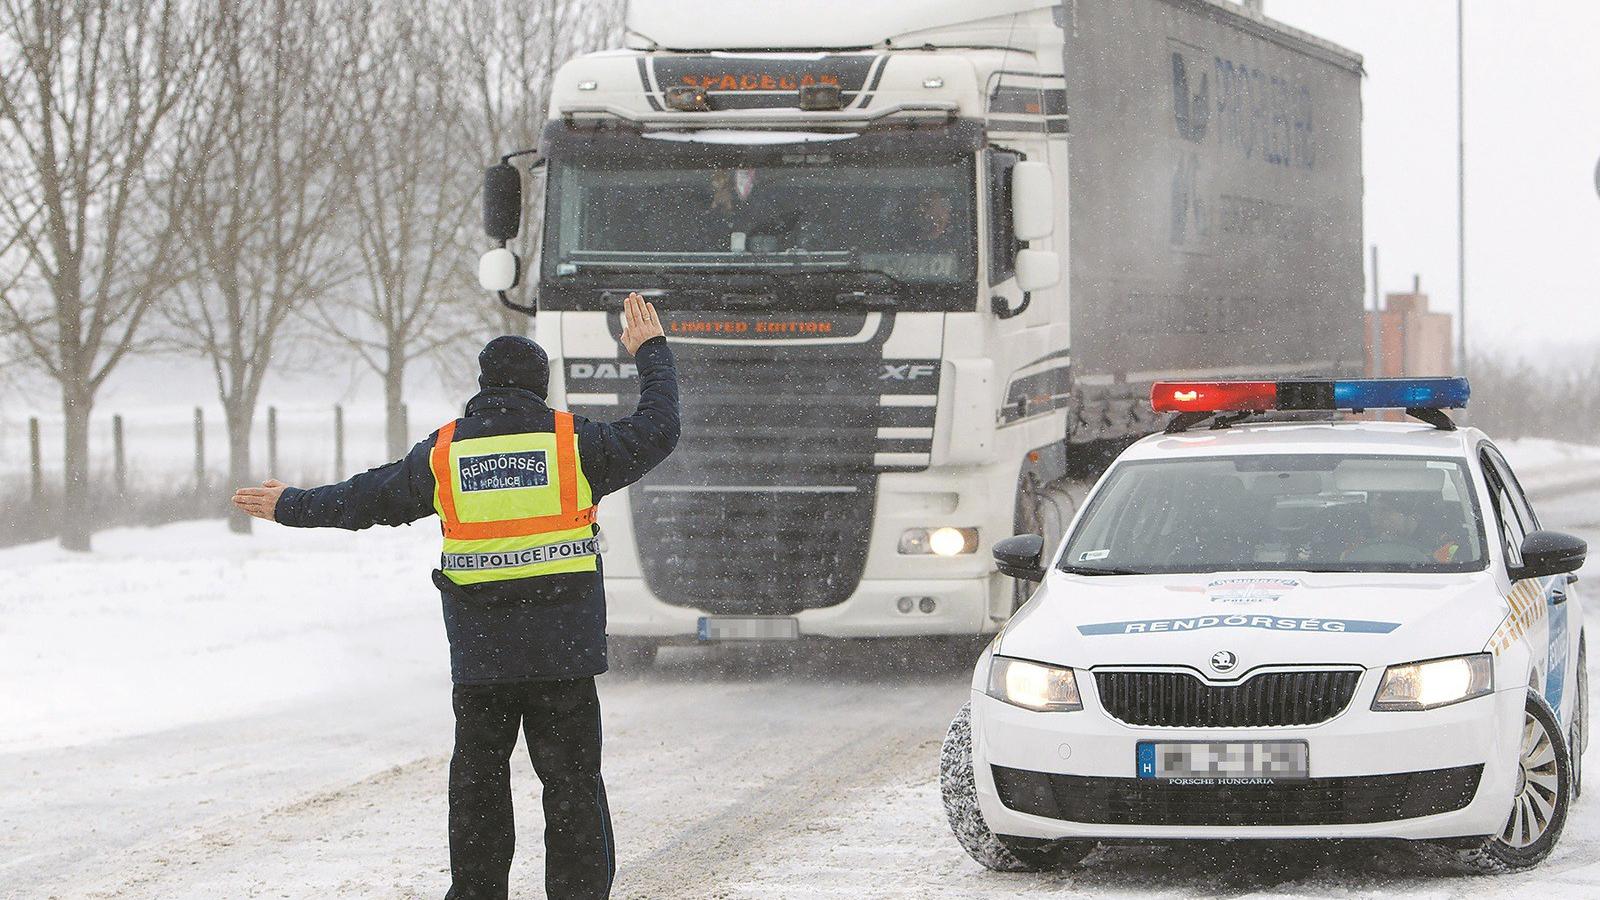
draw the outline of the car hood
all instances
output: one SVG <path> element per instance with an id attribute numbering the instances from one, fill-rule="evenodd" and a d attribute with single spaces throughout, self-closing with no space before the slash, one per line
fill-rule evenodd
<path id="1" fill-rule="evenodd" d="M 1007 623 L 997 650 L 1004 655 L 1081 668 L 1114 665 L 1187 666 L 1218 680 L 1236 677 L 1260 666 L 1283 664 L 1358 664 L 1369 667 L 1480 651 L 1509 609 L 1489 573 L 1410 575 L 1357 573 L 1227 572 L 1202 575 L 1078 576 L 1053 571 L 1035 597 Z M 1236 655 L 1237 663 L 1223 675 L 1210 665 L 1213 654 L 1226 650 Z"/>

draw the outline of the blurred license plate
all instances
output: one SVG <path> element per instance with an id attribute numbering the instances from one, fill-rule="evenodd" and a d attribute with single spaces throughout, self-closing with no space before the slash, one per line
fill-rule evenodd
<path id="1" fill-rule="evenodd" d="M 798 620 L 791 617 L 738 617 L 720 616 L 716 617 L 701 617 L 698 621 L 698 638 L 703 641 L 751 640 L 796 640 L 799 636 Z"/>
<path id="2" fill-rule="evenodd" d="M 1309 777 L 1308 744 L 1302 740 L 1276 742 L 1138 742 L 1136 750 L 1136 770 L 1140 779 L 1182 780 L 1209 783 L 1264 779 L 1304 779 Z"/>

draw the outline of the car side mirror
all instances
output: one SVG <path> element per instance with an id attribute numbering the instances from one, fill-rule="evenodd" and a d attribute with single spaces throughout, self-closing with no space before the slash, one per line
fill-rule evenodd
<path id="1" fill-rule="evenodd" d="M 1044 538 L 1035 534 L 1022 534 L 998 541 L 993 545 L 992 552 L 1000 572 L 1005 575 L 1027 581 L 1043 581 L 1045 574 L 1042 564 L 1042 555 L 1044 548 Z"/>
<path id="2" fill-rule="evenodd" d="M 1509 574 L 1513 580 L 1529 579 L 1574 572 L 1583 566 L 1586 560 L 1587 544 L 1582 539 L 1560 532 L 1541 530 L 1527 534 L 1521 546 L 1522 566 L 1510 569 Z"/>

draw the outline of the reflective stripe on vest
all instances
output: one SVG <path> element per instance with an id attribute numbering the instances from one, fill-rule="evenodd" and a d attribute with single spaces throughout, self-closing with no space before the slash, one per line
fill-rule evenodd
<path id="1" fill-rule="evenodd" d="M 444 543 L 440 570 L 457 585 L 524 578 L 548 574 L 596 571 L 598 550 L 592 526 L 595 510 L 589 485 L 583 473 L 571 413 L 556 410 L 554 432 L 534 432 L 455 439 L 456 421 L 441 426 L 429 459 L 435 482 L 435 510 L 440 517 Z"/>

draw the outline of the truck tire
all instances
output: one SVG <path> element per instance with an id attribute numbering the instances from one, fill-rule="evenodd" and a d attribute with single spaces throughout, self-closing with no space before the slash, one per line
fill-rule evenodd
<path id="1" fill-rule="evenodd" d="M 1504 874 L 1527 870 L 1541 863 L 1552 851 L 1563 830 L 1572 793 L 1571 769 L 1567 743 L 1556 717 L 1542 697 L 1530 692 L 1525 709 L 1519 786 L 1510 817 L 1500 833 L 1468 841 L 1454 841 L 1425 845 L 1425 852 L 1448 867 L 1471 874 Z"/>
<path id="2" fill-rule="evenodd" d="M 944 741 L 941 753 L 940 784 L 944 807 L 953 833 L 957 841 L 973 860 L 991 870 L 1007 872 L 1043 872 L 1066 868 L 1082 860 L 1096 847 L 1094 841 L 1050 840 L 996 835 L 987 826 L 978 805 L 971 752 L 971 702 L 962 707 L 952 722 Z"/>

